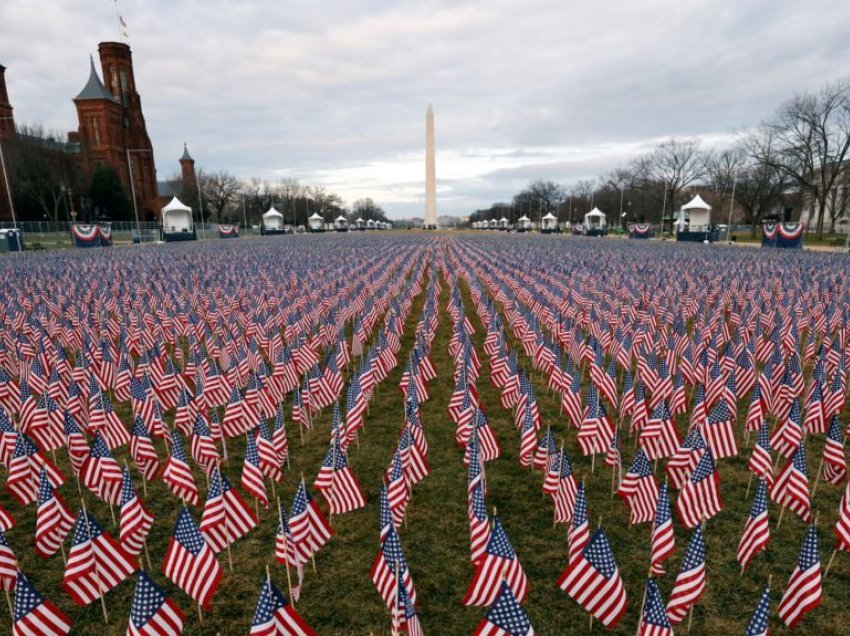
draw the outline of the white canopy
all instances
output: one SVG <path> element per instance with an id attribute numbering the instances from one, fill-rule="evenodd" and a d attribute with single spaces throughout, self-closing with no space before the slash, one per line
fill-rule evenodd
<path id="1" fill-rule="evenodd" d="M 690 218 L 689 223 L 689 231 L 701 231 L 707 228 L 710 224 L 710 214 L 711 206 L 706 203 L 698 194 L 691 201 L 682 207 L 682 210 L 688 210 Z"/>
<path id="2" fill-rule="evenodd" d="M 605 228 L 607 223 L 607 218 L 605 214 L 597 208 L 595 208 L 584 215 L 584 225 L 586 229 Z"/>
<path id="3" fill-rule="evenodd" d="M 161 219 L 163 228 L 165 232 L 188 232 L 192 230 L 192 209 L 184 204 L 175 196 L 166 206 L 161 209 Z"/>
<path id="4" fill-rule="evenodd" d="M 542 220 L 547 221 L 557 220 L 557 217 L 550 212 L 551 213 L 547 213 L 543 218 L 542 216 Z"/>
<path id="5" fill-rule="evenodd" d="M 277 218 L 282 219 L 283 215 L 272 206 L 269 210 L 262 215 L 262 218 L 265 220 Z"/>
<path id="6" fill-rule="evenodd" d="M 697 194 L 691 201 L 682 207 L 683 210 L 699 209 L 709 211 L 711 210 L 711 206 L 709 205 Z"/>
<path id="7" fill-rule="evenodd" d="M 525 215 L 521 216 L 518 221 L 522 222 L 529 221 L 531 220 Z"/>
<path id="8" fill-rule="evenodd" d="M 323 230 L 324 226 L 324 221 L 322 216 L 316 213 L 315 213 L 308 218 L 308 224 L 311 231 L 319 231 Z"/>
<path id="9" fill-rule="evenodd" d="M 276 231 L 283 230 L 283 215 L 272 206 L 269 210 L 262 215 L 262 223 L 265 230 L 274 230 Z"/>
<path id="10" fill-rule="evenodd" d="M 337 222 L 347 222 L 347 220 L 345 216 L 341 215 L 334 220 Z"/>
<path id="11" fill-rule="evenodd" d="M 310 216 L 308 220 L 323 220 L 323 217 L 317 213 L 314 213 L 314 214 Z"/>

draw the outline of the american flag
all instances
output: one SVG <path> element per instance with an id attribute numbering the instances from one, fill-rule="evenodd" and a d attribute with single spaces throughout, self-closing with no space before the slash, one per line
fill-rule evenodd
<path id="1" fill-rule="evenodd" d="M 654 578 L 649 578 L 647 581 L 644 605 L 642 609 L 641 620 L 638 632 L 640 636 L 673 636 L 673 631 L 665 610 L 665 606 L 656 582 Z"/>
<path id="2" fill-rule="evenodd" d="M 840 550 L 850 552 L 850 482 L 849 480 L 838 508 L 838 517 L 834 531 L 836 538 L 836 550 Z"/>
<path id="3" fill-rule="evenodd" d="M 472 636 L 534 636 L 535 632 L 524 610 L 506 582 L 502 582 L 496 597 L 490 606 L 487 615 L 476 628 Z"/>
<path id="4" fill-rule="evenodd" d="M 783 507 L 787 507 L 801 517 L 804 521 L 809 522 L 811 515 L 811 504 L 809 495 L 804 443 L 800 441 L 797 450 L 776 478 L 770 489 L 771 498 Z"/>
<path id="5" fill-rule="evenodd" d="M 146 480 L 153 481 L 156 477 L 160 469 L 159 459 L 150 437 L 149 433 L 140 417 L 134 417 L 134 424 L 131 431 L 130 448 L 130 454 L 132 459 Z"/>
<path id="6" fill-rule="evenodd" d="M 144 570 L 138 570 L 136 574 L 136 584 L 130 609 L 130 618 L 127 632 L 127 636 L 178 636 L 183 633 L 184 615 L 175 602 L 167 597 L 165 593 L 150 577 Z"/>
<path id="7" fill-rule="evenodd" d="M 170 433 L 171 453 L 163 469 L 162 478 L 174 495 L 180 499 L 194 506 L 199 505 L 199 493 L 191 471 L 187 463 L 179 432 L 175 429 Z"/>
<path id="8" fill-rule="evenodd" d="M 844 453 L 844 446 L 839 423 L 837 416 L 833 415 L 831 419 L 823 452 L 823 474 L 824 480 L 833 485 L 838 485 L 845 479 L 847 472 L 847 468 Z"/>
<path id="9" fill-rule="evenodd" d="M 720 480 L 710 447 L 705 451 L 695 469 L 682 488 L 676 503 L 679 515 L 686 527 L 694 528 L 703 521 L 711 518 L 721 511 L 722 507 L 719 484 Z"/>
<path id="10" fill-rule="evenodd" d="M 494 515 L 492 531 L 483 557 L 476 566 L 476 571 L 461 604 L 468 605 L 488 606 L 492 604 L 498 595 L 500 590 L 502 581 L 506 582 L 519 602 L 523 602 L 528 592 L 528 580 L 520 562 L 508 538 L 500 519 Z"/>
<path id="11" fill-rule="evenodd" d="M 614 629 L 627 608 L 627 595 L 609 543 L 601 527 L 594 534 L 578 559 L 570 563 L 558 580 L 559 587 L 579 605 L 610 629 Z"/>
<path id="12" fill-rule="evenodd" d="M 554 519 L 556 523 L 569 523 L 572 518 L 578 484 L 573 473 L 572 464 L 566 450 L 562 447 L 557 459 L 552 464 L 544 479 L 543 492 L 551 496 L 554 506 Z"/>
<path id="13" fill-rule="evenodd" d="M 307 491 L 303 478 L 299 483 L 293 501 L 288 522 L 292 532 L 293 542 L 297 553 L 302 556 L 304 561 L 310 558 L 328 542 L 333 532 L 323 514 Z"/>
<path id="14" fill-rule="evenodd" d="M 60 495 L 56 493 L 47 476 L 46 471 L 42 469 L 40 480 L 35 539 L 35 550 L 41 557 L 50 557 L 58 551 L 74 523 L 74 517 L 67 508 Z"/>
<path id="15" fill-rule="evenodd" d="M 98 599 L 119 584 L 138 568 L 134 558 L 109 535 L 105 533 L 89 511 L 82 509 L 78 514 L 72 547 L 69 553 L 62 584 L 63 588 L 78 605 L 86 605 Z"/>
<path id="16" fill-rule="evenodd" d="M 424 636 L 415 605 L 411 600 L 403 581 L 398 581 L 397 588 L 398 602 L 398 606 L 393 613 L 393 628 L 397 634 L 405 633 L 409 636 Z"/>
<path id="17" fill-rule="evenodd" d="M 755 555 L 767 547 L 770 540 L 770 534 L 767 501 L 767 486 L 764 479 L 760 479 L 756 492 L 751 511 L 744 528 L 737 550 L 737 559 L 743 571 Z"/>
<path id="18" fill-rule="evenodd" d="M 134 489 L 129 471 L 124 467 L 120 504 L 121 508 L 120 515 L 120 533 L 119 538 L 123 547 L 132 555 L 138 555 L 142 550 L 155 518 L 145 507 Z"/>
<path id="19" fill-rule="evenodd" d="M 771 447 L 782 456 L 788 458 L 794 454 L 803 438 L 802 419 L 798 400 L 794 399 L 786 418 L 774 431 L 771 440 Z"/>
<path id="20" fill-rule="evenodd" d="M 382 544 L 370 570 L 370 577 L 387 608 L 392 612 L 396 610 L 397 594 L 397 587 L 400 583 L 404 585 L 411 600 L 414 604 L 417 602 L 416 593 L 411 575 L 401 545 L 400 539 L 394 528 L 390 528 Z"/>
<path id="21" fill-rule="evenodd" d="M 583 481 L 578 487 L 575 500 L 575 504 L 573 509 L 572 520 L 568 533 L 568 562 L 572 563 L 581 553 L 590 540 L 588 515 L 586 493 Z"/>
<path id="22" fill-rule="evenodd" d="M 769 434 L 766 422 L 762 421 L 748 464 L 748 469 L 757 476 L 764 479 L 768 485 L 772 484 L 774 479 L 772 458 L 770 454 L 771 450 L 769 438 Z"/>
<path id="23" fill-rule="evenodd" d="M 272 583 L 267 575 L 263 580 L 249 635 L 254 636 L 313 636 L 315 633 L 289 603 L 285 597 Z"/>
<path id="24" fill-rule="evenodd" d="M 249 531 L 257 525 L 258 521 L 254 513 L 217 467 L 211 475 L 207 497 L 200 526 L 200 530 L 209 546 L 217 553 L 221 551 L 238 539 L 245 536 Z"/>
<path id="25" fill-rule="evenodd" d="M 0 529 L 0 589 L 10 591 L 15 588 L 17 580 L 18 565 L 17 560 L 9 544 L 4 531 Z"/>
<path id="26" fill-rule="evenodd" d="M 705 589 L 705 547 L 702 524 L 698 524 L 694 529 L 667 605 L 667 615 L 673 625 L 677 625 L 683 621 L 692 605 L 698 601 Z"/>
<path id="27" fill-rule="evenodd" d="M 6 483 L 6 489 L 23 507 L 37 500 L 40 475 L 43 467 L 46 472 L 49 480 L 53 487 L 60 487 L 65 481 L 64 476 L 49 460 L 42 456 L 37 447 L 27 436 L 19 432 L 8 468 L 8 473 Z"/>
<path id="28" fill-rule="evenodd" d="M 272 436 L 269 431 L 265 421 L 261 419 L 254 434 L 256 450 L 259 462 L 259 466 L 265 476 L 279 483 L 283 480 L 283 474 L 282 465 L 285 458 L 279 454 Z M 284 454 L 286 450 L 285 447 L 285 433 L 284 436 Z"/>
<path id="29" fill-rule="evenodd" d="M 120 500 L 122 473 L 120 467 L 114 458 L 104 437 L 98 431 L 94 437 L 88 458 L 84 461 L 80 477 L 83 484 L 102 499 L 110 504 L 118 505 Z"/>
<path id="30" fill-rule="evenodd" d="M 738 455 L 738 448 L 735 433 L 735 418 L 725 401 L 718 401 L 711 410 L 703 430 L 705 440 L 717 459 Z"/>
<path id="31" fill-rule="evenodd" d="M 655 507 L 658 497 L 659 485 L 646 454 L 643 449 L 638 449 L 629 470 L 623 478 L 617 491 L 617 495 L 626 502 L 630 510 L 630 524 L 650 522 L 654 519 Z"/>
<path id="32" fill-rule="evenodd" d="M 168 547 L 162 567 L 162 573 L 185 592 L 202 607 L 208 608 L 222 576 L 222 569 L 216 558 L 215 553 L 206 542 L 187 509 L 183 506 L 178 514 L 176 523 L 169 541 Z"/>
<path id="33" fill-rule="evenodd" d="M 670 557 L 675 549 L 675 534 L 673 528 L 670 503 L 667 484 L 663 483 L 659 491 L 651 537 L 651 561 L 650 566 L 652 575 L 660 575 L 664 573 L 663 561 Z"/>
<path id="34" fill-rule="evenodd" d="M 323 464 L 313 486 L 322 493 L 328 503 L 331 514 L 340 515 L 366 506 L 365 497 L 357 479 L 348 463 L 347 452 L 342 448 L 338 439 L 333 439 L 324 459 Z"/>
<path id="35" fill-rule="evenodd" d="M 778 607 L 779 618 L 790 628 L 795 627 L 803 618 L 806 614 L 819 606 L 822 599 L 822 577 L 816 526 L 811 524 L 804 540 L 796 567 L 792 573 L 787 587 Z"/>
<path id="36" fill-rule="evenodd" d="M 19 571 L 15 588 L 14 615 L 12 629 L 13 636 L 63 636 L 69 634 L 72 624 L 69 618 L 51 602 L 39 593 L 29 582 L 25 575 Z"/>
<path id="37" fill-rule="evenodd" d="M 640 435 L 640 442 L 650 460 L 654 460 L 673 456 L 681 444 L 681 440 L 676 429 L 675 423 L 666 402 L 662 400 L 655 407 Z"/>
<path id="38" fill-rule="evenodd" d="M 250 432 L 246 434 L 246 448 L 241 475 L 241 483 L 246 492 L 252 496 L 265 507 L 268 507 L 268 497 L 263 474 L 261 470 L 256 438 Z"/>
<path id="39" fill-rule="evenodd" d="M 765 587 L 754 612 L 749 622 L 745 636 L 769 636 L 769 617 L 771 597 L 770 586 Z"/>
<path id="40" fill-rule="evenodd" d="M 470 526 L 470 557 L 473 564 L 477 565 L 486 555 L 486 549 L 491 537 L 491 530 L 486 509 L 484 487 L 484 482 L 479 478 L 472 486 L 468 496 L 468 515 Z"/>

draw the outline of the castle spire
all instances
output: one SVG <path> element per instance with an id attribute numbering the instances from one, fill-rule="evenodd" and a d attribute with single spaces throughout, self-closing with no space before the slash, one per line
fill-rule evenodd
<path id="1" fill-rule="evenodd" d="M 76 96 L 75 100 L 83 100 L 106 99 L 111 101 L 115 101 L 114 97 L 106 89 L 97 73 L 93 59 L 93 56 L 90 56 L 90 75 L 88 81 L 80 93 Z"/>

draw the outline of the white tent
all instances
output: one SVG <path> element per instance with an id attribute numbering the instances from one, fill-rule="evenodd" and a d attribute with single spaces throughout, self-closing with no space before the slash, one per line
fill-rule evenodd
<path id="1" fill-rule="evenodd" d="M 541 220 L 541 230 L 544 231 L 550 232 L 556 229 L 557 225 L 557 217 L 550 212 L 545 215 Z"/>
<path id="2" fill-rule="evenodd" d="M 509 224 L 509 220 L 505 217 L 504 216 L 498 221 L 498 225 L 500 229 L 507 229 L 507 228 Z"/>
<path id="3" fill-rule="evenodd" d="M 166 206 L 161 209 L 161 220 L 164 233 L 188 233 L 192 231 L 193 227 L 192 209 L 184 204 L 175 196 Z"/>
<path id="4" fill-rule="evenodd" d="M 497 229 L 498 225 L 498 223 L 496 219 L 491 219 L 489 222 L 489 229 Z"/>
<path id="5" fill-rule="evenodd" d="M 283 215 L 272 206 L 269 210 L 262 215 L 262 221 L 264 230 L 269 231 L 283 231 Z"/>
<path id="6" fill-rule="evenodd" d="M 600 230 L 605 228 L 607 224 L 607 217 L 602 211 L 596 208 L 584 215 L 584 226 L 586 230 Z"/>
<path id="7" fill-rule="evenodd" d="M 368 229 L 370 230 L 375 228 L 375 222 L 371 219 L 370 219 L 366 221 L 366 229 Z"/>
<path id="8" fill-rule="evenodd" d="M 688 210 L 690 215 L 689 226 L 689 231 L 703 231 L 707 230 L 710 223 L 710 214 L 711 206 L 706 203 L 698 194 L 691 201 L 682 207 L 683 211 Z"/>
<path id="9" fill-rule="evenodd" d="M 317 213 L 315 213 L 308 218 L 308 224 L 311 231 L 322 231 L 324 228 L 324 221 L 322 216 Z"/>
<path id="10" fill-rule="evenodd" d="M 531 225 L 531 220 L 525 215 L 524 215 L 518 219 L 518 223 L 519 228 L 524 229 L 530 229 Z"/>
<path id="11" fill-rule="evenodd" d="M 365 229 L 366 225 L 366 223 L 362 218 L 358 218 L 355 222 L 357 229 L 361 230 Z"/>
<path id="12" fill-rule="evenodd" d="M 348 223 L 346 217 L 341 215 L 335 219 L 334 224 L 336 231 L 344 231 L 348 229 Z"/>

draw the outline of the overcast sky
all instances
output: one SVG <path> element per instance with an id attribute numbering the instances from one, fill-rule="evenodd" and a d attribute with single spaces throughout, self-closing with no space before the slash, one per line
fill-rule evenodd
<path id="1" fill-rule="evenodd" d="M 846 0 L 521 0 L 262 0 L 122 0 L 116 5 L 128 26 L 137 84 L 155 151 L 159 179 L 174 175 L 184 140 L 201 169 L 231 171 L 242 177 L 292 177 L 339 192 L 348 203 L 370 195 L 395 218 L 424 214 L 424 127 L 427 104 L 435 109 L 439 214 L 462 214 L 510 197 L 534 177 L 566 182 L 601 174 L 670 136 L 700 136 L 708 146 L 724 144 L 734 132 L 756 124 L 796 91 L 813 89 L 850 72 L 850 3 Z M 88 60 L 100 41 L 119 39 L 115 2 L 111 0 L 0 0 L 0 64 L 7 66 L 7 85 L 17 120 L 64 131 L 77 127 L 73 99 L 88 79 Z"/>

